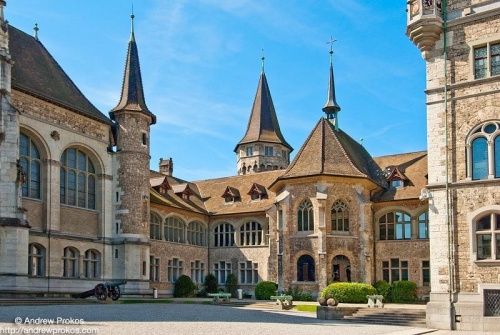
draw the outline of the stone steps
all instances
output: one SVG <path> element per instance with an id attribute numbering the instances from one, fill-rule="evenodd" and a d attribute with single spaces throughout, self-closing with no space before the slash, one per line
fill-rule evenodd
<path id="1" fill-rule="evenodd" d="M 347 320 L 359 323 L 394 325 L 421 327 L 426 327 L 426 315 L 425 310 L 415 309 L 401 309 L 367 308 L 359 308 L 358 311 L 351 316 L 345 316 L 343 320 Z"/>

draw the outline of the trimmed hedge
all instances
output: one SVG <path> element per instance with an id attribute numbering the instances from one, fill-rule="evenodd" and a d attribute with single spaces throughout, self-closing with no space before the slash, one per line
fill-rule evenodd
<path id="1" fill-rule="evenodd" d="M 373 295 L 377 293 L 374 287 L 368 284 L 352 282 L 336 282 L 327 286 L 323 291 L 320 298 L 324 298 L 328 294 L 332 295 L 339 303 L 366 303 L 367 301 L 366 295 Z"/>
<path id="2" fill-rule="evenodd" d="M 292 287 L 294 288 L 290 288 L 283 293 L 286 295 L 291 295 L 293 299 L 293 301 L 314 301 L 314 300 L 311 293 L 309 292 L 304 291 L 299 287 Z"/>
<path id="3" fill-rule="evenodd" d="M 409 281 L 394 281 L 392 284 L 391 294 L 392 296 L 392 302 L 397 303 L 409 303 L 418 301 L 417 285 L 413 282 Z"/>
<path id="4" fill-rule="evenodd" d="M 192 281 L 190 277 L 186 275 L 182 275 L 176 280 L 174 288 L 174 297 L 189 297 L 194 295 L 194 292 L 196 288 L 196 286 Z"/>
<path id="5" fill-rule="evenodd" d="M 258 283 L 255 287 L 255 298 L 258 300 L 270 300 L 270 296 L 275 296 L 278 288 L 278 286 L 276 283 L 269 281 L 263 281 Z"/>
<path id="6" fill-rule="evenodd" d="M 225 285 L 225 288 L 227 293 L 231 293 L 231 295 L 233 298 L 237 297 L 238 282 L 236 276 L 233 274 L 229 274 L 227 277 Z"/>
<path id="7" fill-rule="evenodd" d="M 391 286 L 388 282 L 384 280 L 379 280 L 381 281 L 378 281 L 373 285 L 377 292 L 377 294 L 382 295 L 384 298 L 384 302 L 390 302 Z"/>
<path id="8" fill-rule="evenodd" d="M 217 280 L 213 274 L 208 274 L 205 276 L 204 285 L 205 289 L 203 290 L 207 293 L 217 293 L 218 291 L 218 287 Z"/>

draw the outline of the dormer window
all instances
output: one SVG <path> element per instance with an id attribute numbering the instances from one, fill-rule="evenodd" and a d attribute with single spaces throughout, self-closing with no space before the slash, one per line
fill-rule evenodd
<path id="1" fill-rule="evenodd" d="M 188 183 L 185 184 L 181 184 L 172 186 L 172 190 L 173 190 L 175 194 L 182 198 L 184 200 L 189 200 L 190 196 L 194 194 L 193 193 L 190 188 Z"/>
<path id="2" fill-rule="evenodd" d="M 240 194 L 238 189 L 228 186 L 227 186 L 225 191 L 222 197 L 225 198 L 225 203 L 229 203 L 228 204 L 236 202 L 241 200 Z"/>
<path id="3" fill-rule="evenodd" d="M 405 175 L 399 168 L 395 166 L 392 166 L 385 169 L 384 174 L 391 188 L 401 188 L 406 186 L 408 181 L 408 179 Z"/>
<path id="4" fill-rule="evenodd" d="M 252 200 L 259 200 L 266 199 L 268 198 L 267 191 L 265 187 L 256 183 L 254 183 L 251 188 L 249 192 L 246 194 L 250 195 Z"/>

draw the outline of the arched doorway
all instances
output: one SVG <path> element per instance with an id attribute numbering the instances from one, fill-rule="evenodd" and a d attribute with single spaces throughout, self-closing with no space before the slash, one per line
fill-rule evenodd
<path id="1" fill-rule="evenodd" d="M 331 276 L 333 282 L 340 281 L 345 281 L 350 282 L 351 280 L 351 266 L 350 261 L 346 256 L 342 255 L 338 255 L 333 258 L 332 263 L 332 272 Z"/>

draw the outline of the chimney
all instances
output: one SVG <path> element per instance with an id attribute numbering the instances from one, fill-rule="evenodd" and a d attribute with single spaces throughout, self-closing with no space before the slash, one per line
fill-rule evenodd
<path id="1" fill-rule="evenodd" d="M 159 167 L 159 172 L 164 175 L 171 176 L 173 175 L 173 162 L 172 158 L 169 158 L 165 160 L 162 158 L 160 158 Z"/>

